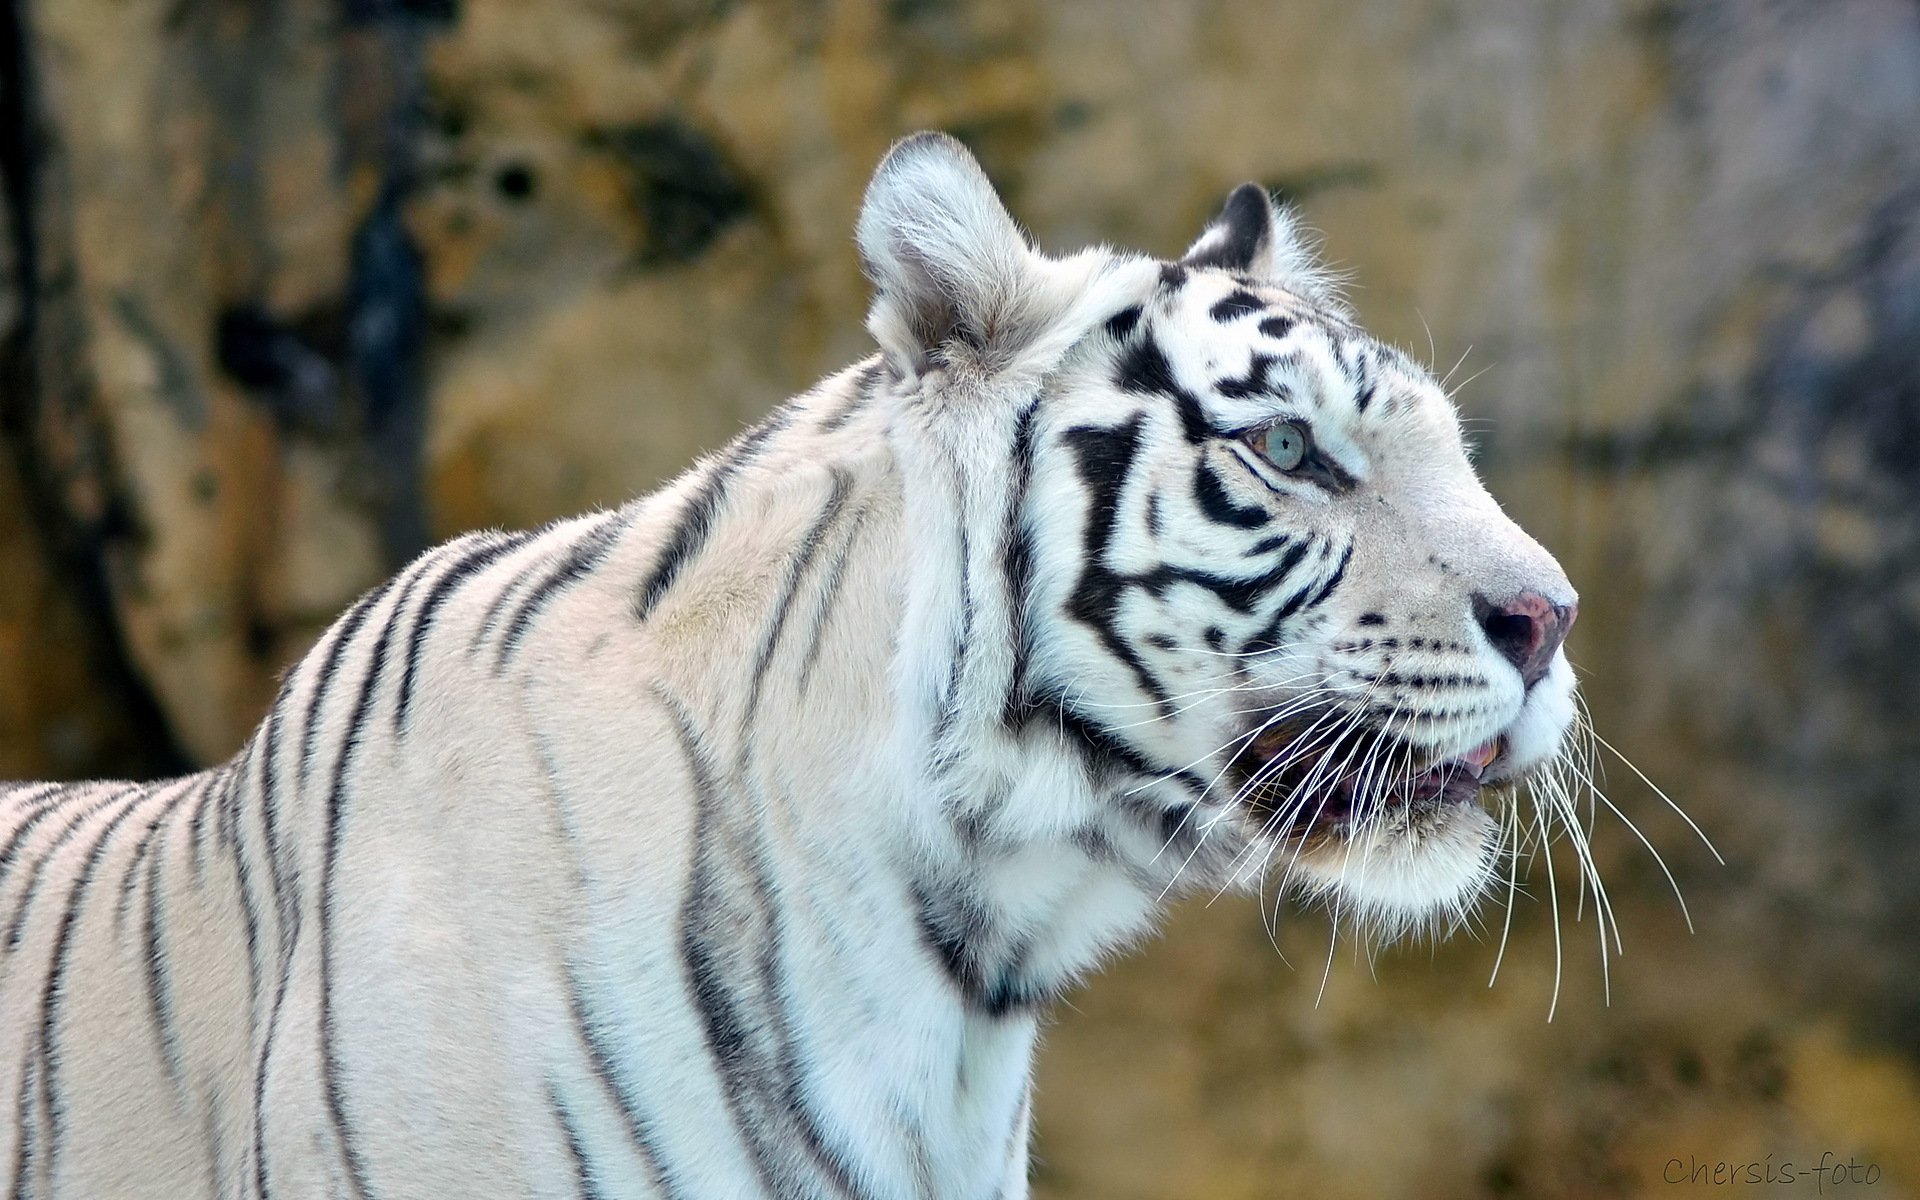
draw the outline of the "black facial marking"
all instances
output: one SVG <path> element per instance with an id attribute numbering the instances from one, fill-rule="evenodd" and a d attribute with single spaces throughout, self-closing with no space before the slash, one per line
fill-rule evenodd
<path id="1" fill-rule="evenodd" d="M 1269 519 L 1268 511 L 1260 505 L 1239 505 L 1229 493 L 1214 468 L 1204 458 L 1196 463 L 1193 483 L 1196 502 L 1204 514 L 1213 521 L 1241 529 L 1254 529 L 1266 524 Z"/>
<path id="2" fill-rule="evenodd" d="M 1108 319 L 1105 326 L 1108 334 L 1118 340 L 1124 340 L 1136 327 L 1142 315 L 1142 309 L 1138 304 L 1121 310 Z"/>
<path id="3" fill-rule="evenodd" d="M 1039 406 L 1037 398 L 1022 412 L 1016 428 L 1013 452 L 1013 487 L 1010 494 L 1003 545 L 1004 584 L 1009 607 L 1010 635 L 1014 648 L 1014 660 L 1002 717 L 1003 724 L 1012 729 L 1027 705 L 1026 679 L 1031 649 L 1029 644 L 1027 606 L 1032 574 L 1033 540 L 1024 520 L 1033 464 L 1035 419 Z"/>
<path id="4" fill-rule="evenodd" d="M 1272 367 L 1280 360 L 1275 356 L 1257 352 L 1252 357 L 1247 373 L 1239 378 L 1228 377 L 1215 381 L 1214 388 L 1220 395 L 1232 399 L 1242 399 L 1259 395 L 1283 395 L 1283 390 L 1270 383 L 1268 377 Z"/>
<path id="5" fill-rule="evenodd" d="M 1068 614 L 1094 631 L 1104 646 L 1131 670 L 1143 691 L 1164 711 L 1169 706 L 1168 692 L 1118 630 L 1119 605 L 1127 582 L 1104 565 L 1123 489 L 1138 453 L 1143 418 L 1137 416 L 1118 428 L 1077 427 L 1068 431 L 1064 438 L 1077 455 L 1081 477 L 1092 496 L 1086 528 L 1082 572 L 1066 604 Z"/>
<path id="6" fill-rule="evenodd" d="M 1214 435 L 1196 396 L 1180 386 L 1174 377 L 1170 363 L 1157 342 L 1150 336 L 1129 347 L 1121 358 L 1116 375 L 1116 384 L 1121 390 L 1136 393 L 1166 395 L 1174 399 L 1184 435 L 1189 442 L 1197 444 Z"/>
<path id="7" fill-rule="evenodd" d="M 1114 733 L 1096 724 L 1063 698 L 1055 694 L 1043 693 L 1036 697 L 1033 724 L 1055 730 L 1089 753 L 1093 761 L 1134 775 L 1151 775 L 1178 784 L 1196 796 L 1205 796 L 1210 786 L 1207 780 L 1189 768 L 1154 762 Z"/>
<path id="8" fill-rule="evenodd" d="M 1367 367 L 1365 358 L 1360 359 L 1355 396 L 1356 412 L 1364 413 L 1374 398 L 1376 390 L 1375 382 Z"/>
<path id="9" fill-rule="evenodd" d="M 1264 303 L 1257 295 L 1242 289 L 1233 292 L 1212 306 L 1209 313 L 1213 320 L 1220 323 L 1227 323 L 1249 313 L 1259 311 L 1265 307 Z"/>
<path id="10" fill-rule="evenodd" d="M 1178 389 L 1170 364 L 1157 342 L 1149 337 L 1138 344 L 1130 347 L 1120 360 L 1115 383 L 1123 390 L 1136 393 L 1170 394 Z"/>
<path id="11" fill-rule="evenodd" d="M 1257 327 L 1259 332 L 1266 336 L 1277 339 L 1284 338 L 1294 328 L 1297 323 L 1293 318 L 1283 315 L 1269 316 L 1262 320 Z"/>
<path id="12" fill-rule="evenodd" d="M 1386 624 L 1386 618 L 1381 613 L 1371 612 L 1361 615 L 1356 622 L 1363 626 L 1378 626 Z"/>
<path id="13" fill-rule="evenodd" d="M 1185 284 L 1189 276 L 1188 270 L 1183 265 L 1176 263 L 1167 263 L 1162 266 L 1160 273 L 1160 281 L 1163 288 L 1167 290 L 1178 290 Z"/>

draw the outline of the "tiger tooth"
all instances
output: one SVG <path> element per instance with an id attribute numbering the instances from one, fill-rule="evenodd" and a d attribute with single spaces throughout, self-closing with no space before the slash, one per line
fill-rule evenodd
<path id="1" fill-rule="evenodd" d="M 1472 764 L 1479 770 L 1483 770 L 1501 753 L 1502 743 L 1502 738 L 1495 738 L 1481 745 L 1464 757 L 1464 761 Z"/>

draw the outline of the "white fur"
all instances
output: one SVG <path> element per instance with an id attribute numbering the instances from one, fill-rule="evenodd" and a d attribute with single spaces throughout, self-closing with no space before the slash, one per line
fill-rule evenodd
<path id="1" fill-rule="evenodd" d="M 1529 693 L 1473 624 L 1472 592 L 1526 587 L 1572 601 L 1558 566 L 1493 504 L 1468 467 L 1449 405 L 1424 373 L 1346 324 L 1281 216 L 1240 269 L 1189 271 L 1103 248 L 1056 260 L 1034 253 L 960 145 L 924 134 L 894 148 L 870 187 L 857 238 L 877 293 L 869 323 L 883 355 L 836 376 L 659 493 L 510 542 L 484 534 L 430 552 L 333 630 L 289 675 L 275 714 L 232 764 L 146 793 L 95 786 L 1 798 L 0 932 L 20 930 L 0 973 L 0 1163 L 18 1162 L 34 1196 L 190 1197 L 273 1196 L 1023 1196 L 1036 1020 L 1051 996 L 1150 928 L 1169 894 L 1269 876 L 1389 927 L 1467 906 L 1492 869 L 1492 822 L 1476 807 L 1380 818 L 1311 846 L 1270 830 L 1221 778 L 1252 710 L 1359 703 L 1392 671 L 1481 680 L 1397 705 L 1381 722 L 1420 754 L 1443 758 L 1504 734 L 1520 771 L 1554 753 L 1571 713 L 1565 660 Z M 1261 466 L 1225 430 L 1278 419 L 1304 421 L 1354 487 L 1332 492 Z M 1360 645 L 1368 612 L 1435 650 Z M 1270 649 L 1213 652 L 1254 635 L 1293 599 L 1300 605 Z M 1213 309 L 1254 292 L 1280 334 Z M 1213 479 L 1241 524 L 1204 512 L 1200 479 Z M 1222 384 L 1256 371 L 1265 355 L 1274 386 L 1253 395 Z M 1237 607 L 1233 582 L 1275 575 Z M 1300 553 L 1254 544 L 1280 530 Z"/>

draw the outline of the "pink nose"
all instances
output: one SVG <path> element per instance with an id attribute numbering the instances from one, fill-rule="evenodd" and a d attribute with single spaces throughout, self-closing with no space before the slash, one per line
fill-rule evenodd
<path id="1" fill-rule="evenodd" d="M 1530 688 L 1547 673 L 1554 656 L 1577 617 L 1577 604 L 1556 605 L 1539 593 L 1527 590 L 1506 604 L 1496 605 L 1483 596 L 1475 596 L 1476 617 L 1491 645 L 1513 664 L 1520 673 L 1526 687 Z"/>

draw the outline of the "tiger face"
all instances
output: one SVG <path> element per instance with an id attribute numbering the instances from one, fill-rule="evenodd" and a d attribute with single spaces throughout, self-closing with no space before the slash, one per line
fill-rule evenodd
<path id="1" fill-rule="evenodd" d="M 1030 250 L 965 152 L 947 141 L 915 139 L 883 164 L 868 210 L 898 187 L 915 209 L 894 209 L 861 243 L 882 293 L 871 325 L 898 371 L 932 380 L 922 393 L 1006 408 L 1020 512 L 1011 550 L 1021 576 L 1021 701 L 1102 747 L 1122 778 L 1115 794 L 1158 802 L 1166 844 L 1204 875 L 1247 881 L 1276 866 L 1288 882 L 1377 924 L 1400 928 L 1466 906 L 1492 875 L 1502 838 L 1480 794 L 1525 778 L 1556 755 L 1572 720 L 1574 681 L 1561 644 L 1577 612 L 1575 592 L 1555 559 L 1503 512 L 1473 472 L 1453 405 L 1424 368 L 1358 328 L 1314 268 L 1288 219 L 1256 185 L 1243 185 L 1181 261 L 1164 262 L 1102 250 L 1052 260 Z"/>

